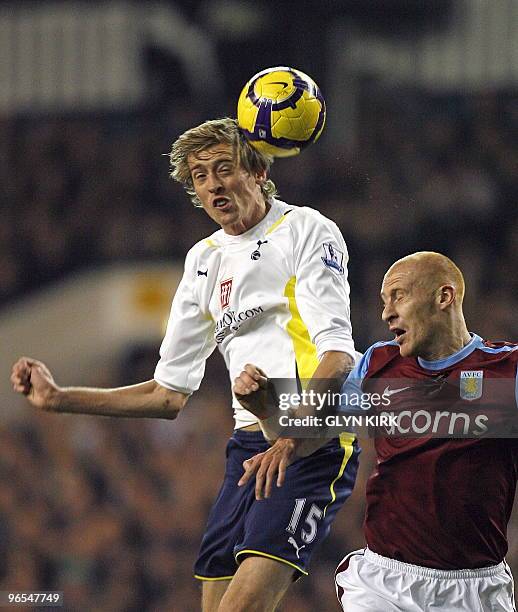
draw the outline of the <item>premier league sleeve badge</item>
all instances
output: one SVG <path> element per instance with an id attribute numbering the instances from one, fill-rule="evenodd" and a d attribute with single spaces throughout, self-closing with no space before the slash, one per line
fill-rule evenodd
<path id="1" fill-rule="evenodd" d="M 330 243 L 323 243 L 323 247 L 325 255 L 321 259 L 325 266 L 329 268 L 336 273 L 343 275 L 344 273 L 343 261 L 344 255 L 337 247 Z"/>

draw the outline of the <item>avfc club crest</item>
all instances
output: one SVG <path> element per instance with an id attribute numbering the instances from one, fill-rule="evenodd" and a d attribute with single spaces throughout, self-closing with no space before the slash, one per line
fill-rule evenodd
<path id="1" fill-rule="evenodd" d="M 229 305 L 232 286 L 233 278 L 229 278 L 220 282 L 220 300 L 221 308 L 224 309 L 228 307 Z"/>
<path id="2" fill-rule="evenodd" d="M 460 371 L 460 395 L 461 399 L 470 401 L 478 399 L 482 396 L 483 380 L 483 371 Z"/>
<path id="3" fill-rule="evenodd" d="M 338 249 L 330 243 L 323 243 L 323 247 L 325 256 L 321 258 L 325 266 L 329 268 L 336 273 L 343 275 L 344 273 L 343 260 L 344 256 L 343 252 Z"/>

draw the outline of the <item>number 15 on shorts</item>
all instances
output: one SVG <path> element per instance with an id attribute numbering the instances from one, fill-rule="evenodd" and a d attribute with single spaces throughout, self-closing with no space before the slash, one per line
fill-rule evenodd
<path id="1" fill-rule="evenodd" d="M 317 522 L 322 518 L 323 512 L 314 502 L 309 509 L 304 520 L 303 527 L 301 531 L 301 538 L 306 544 L 310 544 L 315 538 L 317 534 L 317 530 L 318 526 Z M 295 500 L 294 509 L 289 523 L 285 530 L 292 534 L 295 534 L 302 516 L 306 502 L 306 498 L 300 498 Z"/>

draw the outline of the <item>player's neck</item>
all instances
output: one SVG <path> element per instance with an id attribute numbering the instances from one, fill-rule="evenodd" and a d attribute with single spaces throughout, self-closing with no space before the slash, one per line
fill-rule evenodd
<path id="1" fill-rule="evenodd" d="M 458 352 L 471 341 L 471 337 L 466 327 L 464 321 L 461 325 L 457 325 L 454 329 L 445 330 L 441 333 L 435 334 L 436 340 L 426 353 L 419 356 L 428 361 L 435 361 L 446 358 Z"/>
<path id="2" fill-rule="evenodd" d="M 263 220 L 268 213 L 271 207 L 271 203 L 262 199 L 257 205 L 252 207 L 248 216 L 240 219 L 235 223 L 222 228 L 227 234 L 235 236 L 243 234 L 254 227 Z"/>

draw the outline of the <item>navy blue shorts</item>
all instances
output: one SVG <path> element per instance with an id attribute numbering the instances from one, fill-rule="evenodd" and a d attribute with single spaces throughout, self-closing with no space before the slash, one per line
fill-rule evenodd
<path id="1" fill-rule="evenodd" d="M 270 447 L 260 432 L 236 430 L 230 440 L 226 449 L 227 460 L 224 481 L 217 498 L 211 510 L 195 568 L 195 577 L 202 580 L 218 580 L 231 579 L 241 561 L 248 555 L 262 556 L 280 561 L 294 568 L 294 578 L 308 573 L 307 569 L 312 552 L 327 535 L 335 515 L 352 491 L 357 473 L 359 448 L 352 434 L 342 434 L 339 439 L 331 440 L 309 457 L 297 460 L 287 468 L 286 480 L 282 488 L 274 487 L 270 499 L 255 500 L 255 478 L 242 487 L 238 487 L 237 483 L 243 473 L 243 461 Z"/>

